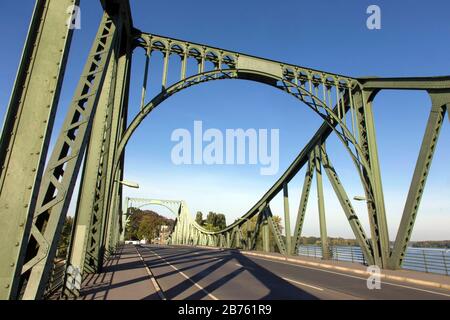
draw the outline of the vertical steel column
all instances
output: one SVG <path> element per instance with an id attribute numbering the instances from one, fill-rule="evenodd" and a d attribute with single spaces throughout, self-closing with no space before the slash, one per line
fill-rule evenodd
<path id="1" fill-rule="evenodd" d="M 65 14 L 70 5 L 78 5 L 80 0 L 63 0 L 57 1 L 37 0 L 32 18 L 4 123 L 0 143 L 0 219 L 2 226 L 0 238 L 0 300 L 16 298 L 20 276 L 37 196 L 43 172 L 56 110 L 73 32 L 67 25 L 70 15 Z"/>
<path id="2" fill-rule="evenodd" d="M 147 43 L 147 47 L 145 55 L 146 55 L 145 67 L 144 72 L 143 86 L 142 88 L 141 101 L 140 110 L 142 110 L 144 108 L 145 104 L 145 100 L 147 88 L 148 76 L 149 66 L 151 50 L 150 48 L 151 48 L 150 44 Z"/>
<path id="3" fill-rule="evenodd" d="M 262 233 L 263 247 L 263 251 L 268 252 L 270 252 L 270 237 L 268 221 L 266 216 L 263 212 L 262 214 L 265 216 L 263 216 L 262 227 Z"/>
<path id="4" fill-rule="evenodd" d="M 292 254 L 297 255 L 301 240 L 301 234 L 308 201 L 314 173 L 315 163 L 313 152 L 311 152 L 307 165 L 307 169 L 305 175 L 299 207 L 297 217 L 294 234 L 294 243 L 293 250 Z"/>
<path id="5" fill-rule="evenodd" d="M 324 201 L 323 185 L 322 180 L 322 169 L 321 164 L 320 149 L 319 145 L 317 145 L 314 152 L 315 154 L 315 159 L 316 179 L 317 189 L 318 205 L 320 228 L 321 243 L 322 249 L 322 259 L 330 259 L 328 239 L 327 232 L 325 212 Z"/>
<path id="6" fill-rule="evenodd" d="M 105 13 L 78 86 L 75 95 L 64 122 L 61 131 L 49 160 L 40 185 L 31 231 L 31 236 L 27 248 L 27 261 L 23 267 L 22 272 L 27 281 L 23 299 L 37 299 L 41 298 L 47 283 L 60 234 L 62 228 L 78 173 L 82 158 L 91 129 L 93 116 L 97 105 L 112 50 L 116 36 L 116 26 L 112 19 Z"/>
<path id="7" fill-rule="evenodd" d="M 432 102 L 432 106 L 423 140 L 408 194 L 401 221 L 390 260 L 389 267 L 395 269 L 401 267 L 413 229 L 414 224 L 429 172 L 445 116 L 446 112 L 450 106 L 450 92 L 429 92 Z"/>
<path id="8" fill-rule="evenodd" d="M 293 253 L 292 248 L 292 240 L 290 224 L 290 213 L 289 206 L 288 191 L 288 187 L 287 183 L 283 183 L 283 189 L 284 209 L 285 228 L 286 242 L 286 251 L 289 256 Z"/>
<path id="9" fill-rule="evenodd" d="M 372 180 L 374 183 L 374 199 L 376 207 L 376 213 L 379 233 L 382 267 L 387 267 L 390 250 L 388 230 L 385 210 L 384 195 L 382 185 L 382 181 L 378 155 L 378 151 L 373 113 L 372 99 L 374 98 L 373 92 L 362 91 L 363 99 L 363 104 L 365 119 L 365 125 L 368 148 L 369 161 L 372 173 Z"/>
<path id="10" fill-rule="evenodd" d="M 357 114 L 359 143 L 362 152 L 361 156 L 370 164 L 370 173 L 363 169 L 363 178 L 365 182 L 365 188 L 371 233 L 371 239 L 373 251 L 374 263 L 381 268 L 386 267 L 389 249 L 389 240 L 385 215 L 384 198 L 381 187 L 381 177 L 378 159 L 373 115 L 372 110 L 372 105 L 368 100 L 369 98 L 373 99 L 374 94 L 356 90 L 352 95 L 350 101 Z"/>
<path id="11" fill-rule="evenodd" d="M 132 56 L 132 39 L 128 37 L 122 42 L 118 64 L 118 73 L 114 103 L 110 142 L 108 151 L 108 161 L 106 169 L 105 182 L 105 189 L 100 207 L 103 212 L 104 222 L 100 241 L 101 245 L 100 250 L 100 255 L 103 255 L 105 249 L 109 250 L 109 231 L 110 224 L 108 223 L 110 214 L 120 214 L 121 205 L 115 205 L 117 200 L 121 201 L 123 186 L 118 182 L 123 180 L 125 155 L 125 152 L 120 156 L 118 169 L 115 172 L 115 160 L 117 152 L 117 147 L 123 134 L 127 126 L 128 104 L 130 84 Z"/>
<path id="12" fill-rule="evenodd" d="M 123 154 L 120 162 L 119 169 L 116 173 L 112 189 L 112 196 L 110 202 L 110 206 L 105 204 L 105 208 L 103 216 L 103 227 L 102 232 L 100 236 L 100 256 L 99 260 L 101 264 L 99 266 L 99 271 L 103 266 L 104 261 L 114 252 L 113 239 L 115 231 L 116 226 L 115 222 L 117 218 L 121 213 L 120 207 L 118 206 L 118 202 L 121 199 L 123 186 L 118 182 L 123 180 L 124 169 Z M 105 193 L 105 197 L 111 192 L 107 191 Z"/>

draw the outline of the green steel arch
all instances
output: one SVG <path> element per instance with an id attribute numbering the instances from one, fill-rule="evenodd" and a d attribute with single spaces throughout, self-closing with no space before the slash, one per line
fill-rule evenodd
<path id="1" fill-rule="evenodd" d="M 197 43 L 142 32 L 134 27 L 128 0 L 101 0 L 104 13 L 62 127 L 51 152 L 47 153 L 72 33 L 65 25 L 66 17 L 60 14 L 68 5 L 79 4 L 78 0 L 37 0 L 0 142 L 0 219 L 3 223 L 0 234 L 0 299 L 42 299 L 49 290 L 60 235 L 80 170 L 82 175 L 77 202 L 75 224 L 70 243 L 64 285 L 70 294 L 79 295 L 79 285 L 74 285 L 74 279 L 81 274 L 100 271 L 104 262 L 120 243 L 122 209 L 125 148 L 134 131 L 149 113 L 170 96 L 191 86 L 214 80 L 241 79 L 259 82 L 284 91 L 304 103 L 322 118 L 324 122 L 282 176 L 239 221 L 218 232 L 210 232 L 194 222 L 184 201 L 180 202 L 172 243 L 255 249 L 258 236 L 262 234 L 263 250 L 269 251 L 270 232 L 279 251 L 286 255 L 294 255 L 299 244 L 310 191 L 314 176 L 316 180 L 323 258 L 329 258 L 322 180 L 324 171 L 328 178 L 367 261 L 383 268 L 400 268 L 411 236 L 442 126 L 450 107 L 450 77 L 370 78 L 355 78 Z M 427 90 L 432 103 L 426 129 L 393 248 L 390 247 L 373 113 L 373 100 L 379 90 Z M 365 189 L 371 237 L 366 236 L 354 209 L 326 150 L 326 139 L 335 132 L 352 159 Z M 136 48 L 143 48 L 146 56 L 140 111 L 127 128 L 128 100 L 130 89 L 131 59 Z M 292 238 L 291 233 L 288 183 L 305 166 L 306 172 Z M 162 52 L 161 92 L 146 103 L 146 96 L 150 58 L 153 52 Z M 284 227 L 288 236 L 284 238 L 271 217 L 270 202 L 281 191 L 284 199 Z M 179 56 L 182 66 L 175 71 L 180 80 L 169 84 L 170 55 Z M 188 75 L 188 65 L 191 60 L 197 65 L 197 71 Z M 248 220 L 258 218 L 250 231 Z M 245 236 L 242 231 L 245 226 L 248 232 Z"/>

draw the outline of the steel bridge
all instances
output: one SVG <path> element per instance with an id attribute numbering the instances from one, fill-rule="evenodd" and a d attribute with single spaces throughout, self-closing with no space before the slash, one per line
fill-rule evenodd
<path id="1" fill-rule="evenodd" d="M 321 243 L 325 261 L 329 253 L 322 181 L 325 175 L 331 184 L 367 263 L 386 269 L 400 269 L 413 229 L 440 132 L 450 104 L 450 77 L 382 78 L 357 78 L 258 57 L 224 49 L 144 32 L 134 26 L 128 0 L 102 0 L 103 16 L 63 124 L 53 148 L 48 150 L 73 31 L 67 25 L 67 7 L 79 4 L 79 0 L 37 0 L 1 136 L 0 153 L 1 170 L 0 179 L 0 299 L 40 299 L 44 297 L 53 273 L 58 243 L 78 175 L 82 173 L 73 232 L 66 259 L 63 286 L 73 295 L 79 295 L 80 285 L 74 285 L 75 279 L 101 271 L 105 261 L 121 246 L 126 213 L 122 208 L 123 195 L 122 184 L 126 146 L 136 129 L 153 110 L 171 96 L 190 87 L 217 80 L 243 79 L 270 86 L 298 99 L 299 106 L 310 108 L 323 122 L 289 167 L 265 194 L 236 222 L 217 232 L 208 231 L 194 222 L 184 201 L 150 201 L 146 202 L 171 207 L 176 213 L 176 223 L 170 239 L 171 245 L 198 245 L 255 250 L 258 237 L 262 235 L 262 251 L 271 251 L 270 236 L 283 257 L 293 256 L 298 251 L 309 193 L 315 179 L 318 197 Z M 373 100 L 381 90 L 422 90 L 428 93 L 432 102 L 426 129 L 394 245 L 390 245 L 373 114 Z M 364 230 L 327 152 L 326 143 L 332 133 L 339 138 L 342 148 L 350 157 L 365 193 L 371 230 Z M 130 67 L 133 55 L 138 49 L 145 52 L 144 78 L 140 110 L 127 126 Z M 161 51 L 163 68 L 160 93 L 149 99 L 146 94 L 150 55 Z M 296 221 L 290 221 L 289 182 L 306 166 L 306 172 Z M 286 238 L 274 223 L 270 203 L 281 192 L 284 198 L 284 226 Z M 181 58 L 181 69 L 170 68 L 169 57 L 173 55 Z M 178 80 L 170 84 L 168 73 L 177 73 Z M 197 65 L 195 73 L 188 71 L 188 62 Z M 252 229 L 247 225 L 252 218 L 257 221 Z"/>

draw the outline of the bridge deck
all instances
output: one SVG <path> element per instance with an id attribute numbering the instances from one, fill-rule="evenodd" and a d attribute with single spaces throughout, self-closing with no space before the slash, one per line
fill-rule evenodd
<path id="1" fill-rule="evenodd" d="M 101 274 L 94 274 L 87 277 L 83 284 L 83 288 L 81 293 L 82 299 L 91 300 L 150 300 L 159 299 L 154 286 L 152 284 L 143 263 L 139 257 L 134 246 L 123 246 L 115 256 L 111 258 Z"/>
<path id="2" fill-rule="evenodd" d="M 367 285 L 367 277 L 346 271 L 279 260 L 272 258 L 243 254 L 235 250 L 214 250 L 196 247 L 144 245 L 140 246 L 125 245 L 108 264 L 102 274 L 92 275 L 85 281 L 82 292 L 82 299 L 162 299 L 160 298 L 141 258 L 149 268 L 164 298 L 169 299 L 217 299 L 221 300 L 266 299 L 398 299 L 450 299 L 450 290 L 435 288 L 383 278 L 380 290 L 368 290 Z M 417 273 L 416 277 L 423 276 L 424 280 L 439 279 L 432 275 Z M 390 273 L 393 275 L 405 275 L 402 271 Z M 442 281 L 449 281 L 449 277 L 441 276 Z M 351 267 L 352 263 L 345 266 Z"/>

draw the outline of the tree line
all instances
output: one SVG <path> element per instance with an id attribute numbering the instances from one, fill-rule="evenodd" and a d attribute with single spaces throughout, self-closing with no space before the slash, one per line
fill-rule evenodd
<path id="1" fill-rule="evenodd" d="M 203 219 L 203 213 L 199 210 L 196 215 L 195 221 L 201 226 L 208 230 L 208 231 L 212 231 L 214 232 L 219 231 L 225 228 L 226 226 L 226 218 L 224 214 L 218 213 L 217 213 L 210 211 L 207 216 L 206 219 Z"/>
<path id="2" fill-rule="evenodd" d="M 174 224 L 174 220 L 172 219 L 166 218 L 153 211 L 149 210 L 143 210 L 136 208 L 131 207 L 127 210 L 129 210 L 130 217 L 125 229 L 125 240 L 141 240 L 145 239 L 149 241 L 159 237 L 161 230 L 161 226 L 165 225 L 169 227 L 169 231 L 173 228 Z"/>

